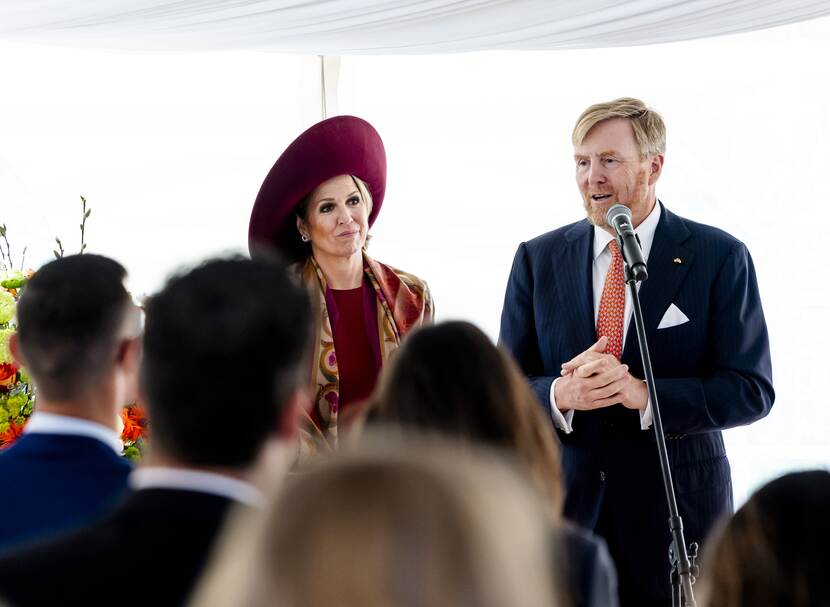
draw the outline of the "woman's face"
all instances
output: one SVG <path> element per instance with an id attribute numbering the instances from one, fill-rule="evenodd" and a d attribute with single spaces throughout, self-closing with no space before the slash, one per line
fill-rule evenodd
<path id="1" fill-rule="evenodd" d="M 298 217 L 297 222 L 298 231 L 309 238 L 315 258 L 322 256 L 339 257 L 348 257 L 360 253 L 365 243 L 368 230 L 368 206 L 351 175 L 340 175 L 320 184 L 310 195 L 305 221 Z"/>

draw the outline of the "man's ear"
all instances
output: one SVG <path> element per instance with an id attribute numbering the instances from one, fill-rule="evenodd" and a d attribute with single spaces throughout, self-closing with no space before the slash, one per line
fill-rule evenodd
<path id="1" fill-rule="evenodd" d="M 8 343 L 8 348 L 15 362 L 21 367 L 26 367 L 26 363 L 21 351 L 18 334 L 15 332 L 9 336 Z"/>
<path id="2" fill-rule="evenodd" d="M 654 185 L 660 176 L 662 171 L 664 160 L 664 156 L 661 154 L 656 154 L 651 156 L 650 163 L 650 170 L 648 184 L 650 185 Z"/>
<path id="3" fill-rule="evenodd" d="M 277 438 L 284 440 L 288 440 L 295 439 L 298 435 L 300 425 L 307 415 L 311 408 L 312 403 L 306 388 L 296 387 L 285 403 L 276 430 Z"/>
<path id="4" fill-rule="evenodd" d="M 123 373 L 122 377 L 124 377 L 126 394 L 124 396 L 124 404 L 130 404 L 140 398 L 138 381 L 139 369 L 142 352 L 142 338 L 140 337 L 125 338 L 119 343 L 116 355 L 115 366 Z"/>
<path id="5" fill-rule="evenodd" d="M 140 361 L 142 350 L 142 337 L 138 337 L 126 338 L 122 339 L 118 346 L 116 354 L 116 362 L 121 366 L 127 366 L 133 370 L 137 368 Z"/>

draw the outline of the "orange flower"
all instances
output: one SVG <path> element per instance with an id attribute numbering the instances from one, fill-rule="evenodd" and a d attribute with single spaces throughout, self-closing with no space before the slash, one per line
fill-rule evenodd
<path id="1" fill-rule="evenodd" d="M 0 366 L 0 387 L 7 387 L 15 383 L 16 380 L 17 368 L 13 363 L 2 363 Z"/>
<path id="2" fill-rule="evenodd" d="M 7 430 L 0 435 L 0 450 L 6 449 L 13 444 L 22 433 L 24 425 L 19 426 L 13 421 L 11 421 Z"/>
<path id="3" fill-rule="evenodd" d="M 147 433 L 146 428 L 147 424 L 146 415 L 143 408 L 139 405 L 131 405 L 121 410 L 121 418 L 124 427 L 122 431 L 121 438 L 123 442 L 134 442 L 140 438 L 146 437 Z"/>

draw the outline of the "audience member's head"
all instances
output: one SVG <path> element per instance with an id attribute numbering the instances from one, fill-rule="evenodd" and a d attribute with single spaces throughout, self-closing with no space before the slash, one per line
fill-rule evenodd
<path id="1" fill-rule="evenodd" d="M 542 416 L 538 402 L 515 364 L 505 352 L 495 346 L 484 333 L 470 323 L 455 321 L 424 327 L 408 337 L 386 370 L 374 399 L 372 417 L 378 421 L 394 424 L 424 432 L 436 432 L 449 436 L 508 450 L 528 465 L 535 483 L 547 501 L 550 513 L 558 517 L 561 508 L 563 496 L 558 447 L 549 420 Z"/>
<path id="2" fill-rule="evenodd" d="M 195 606 L 288 607 L 457 607 L 539 607 L 555 605 L 546 517 L 535 493 L 511 466 L 492 454 L 435 441 L 409 440 L 379 444 L 362 442 L 357 452 L 343 454 L 288 480 L 261 518 L 242 521 L 228 539 L 196 596 Z"/>
<path id="3" fill-rule="evenodd" d="M 708 607 L 830 607 L 830 586 L 828 580 L 830 525 L 830 472 L 816 470 L 788 474 L 769 483 L 756 492 L 738 511 L 714 532 L 705 551 L 702 569 L 702 603 Z"/>
<path id="4" fill-rule="evenodd" d="M 85 254 L 64 257 L 48 263 L 36 272 L 24 289 L 17 308 L 18 332 L 9 343 L 12 351 L 29 372 L 38 390 L 39 405 L 55 413 L 62 406 L 71 414 L 86 402 L 106 400 L 117 406 L 125 405 L 131 399 L 139 353 L 140 315 L 124 286 L 125 269 L 114 260 L 99 255 Z M 108 423 L 115 423 L 115 416 L 107 413 Z"/>
<path id="5" fill-rule="evenodd" d="M 305 291 L 293 282 L 282 265 L 266 260 L 238 258 L 210 261 L 173 279 L 147 303 L 141 384 L 153 426 L 153 450 L 188 466 L 244 469 L 253 464 L 268 436 L 292 437 L 306 401 L 305 386 L 306 353 L 310 340 L 310 304 Z"/>

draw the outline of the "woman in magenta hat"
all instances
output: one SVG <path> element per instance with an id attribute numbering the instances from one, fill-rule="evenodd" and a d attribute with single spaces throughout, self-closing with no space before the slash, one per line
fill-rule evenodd
<path id="1" fill-rule="evenodd" d="M 300 135 L 277 160 L 262 185 L 253 207 L 249 227 L 249 247 L 252 253 L 275 248 L 295 263 L 298 275 L 309 289 L 320 312 L 312 360 L 311 379 L 313 403 L 307 430 L 312 443 L 336 446 L 338 421 L 351 417 L 349 411 L 370 396 L 383 364 L 410 330 L 432 319 L 432 300 L 425 281 L 372 259 L 365 250 L 368 231 L 376 219 L 384 199 L 386 175 L 385 149 L 379 135 L 367 121 L 351 116 L 339 116 L 319 122 Z"/>

